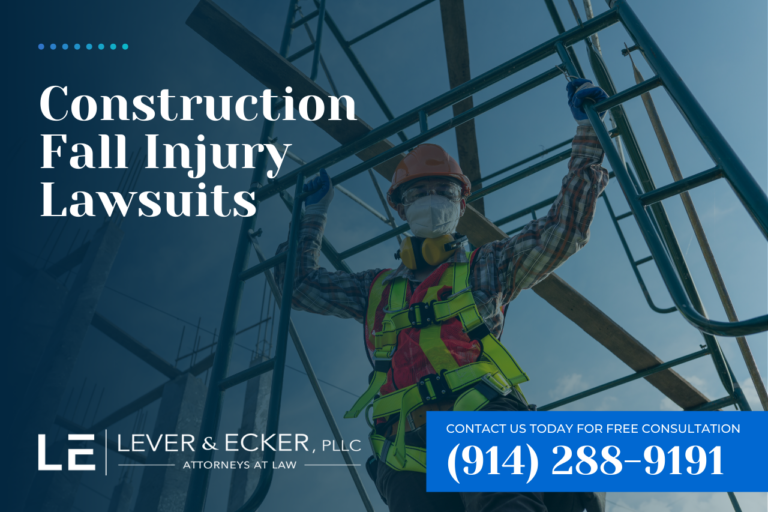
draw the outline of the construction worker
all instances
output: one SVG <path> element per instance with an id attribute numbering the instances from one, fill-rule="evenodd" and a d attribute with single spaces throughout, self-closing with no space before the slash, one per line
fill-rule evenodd
<path id="1" fill-rule="evenodd" d="M 333 196 L 333 186 L 325 170 L 304 186 L 308 195 L 300 234 L 292 305 L 295 309 L 356 320 L 365 326 L 365 343 L 373 370 L 368 389 L 344 417 L 356 417 L 373 401 L 371 443 L 376 453 L 368 468 L 391 511 L 521 511 L 540 512 L 548 510 L 542 493 L 426 493 L 426 410 L 529 411 L 518 384 L 529 379 L 498 340 L 505 320 L 501 309 L 523 290 L 540 282 L 587 243 L 597 199 L 608 183 L 608 172 L 600 165 L 604 154 L 583 109 L 583 102 L 604 100 L 606 93 L 583 78 L 567 84 L 568 102 L 578 126 L 568 167 L 560 192 L 546 216 L 530 222 L 515 236 L 492 242 L 466 254 L 455 231 L 472 187 L 456 161 L 436 144 L 417 145 L 396 167 L 387 201 L 409 225 L 414 236 L 405 239 L 399 252 L 402 262 L 396 270 L 373 269 L 357 273 L 331 272 L 317 265 L 327 212 Z M 285 265 L 276 268 L 277 281 L 282 283 Z"/>

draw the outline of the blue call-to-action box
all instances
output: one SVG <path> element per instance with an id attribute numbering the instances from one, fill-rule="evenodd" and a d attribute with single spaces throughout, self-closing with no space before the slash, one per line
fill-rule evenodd
<path id="1" fill-rule="evenodd" d="M 546 492 L 589 491 L 626 492 L 766 492 L 768 486 L 768 412 L 620 412 L 558 411 L 537 413 L 505 411 L 452 412 L 430 411 L 428 415 L 427 490 L 431 492 L 525 491 Z"/>

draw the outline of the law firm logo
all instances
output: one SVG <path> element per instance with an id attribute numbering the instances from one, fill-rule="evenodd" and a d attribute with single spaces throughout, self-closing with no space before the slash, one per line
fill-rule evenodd
<path id="1" fill-rule="evenodd" d="M 81 448 L 69 448 L 67 451 L 67 471 L 95 471 L 96 467 L 92 464 L 80 464 L 76 461 L 78 456 L 93 456 L 93 449 Z M 38 471 L 62 471 L 62 464 L 48 464 L 46 461 L 46 436 L 43 434 L 38 434 Z M 68 441 L 82 442 L 85 441 L 94 441 L 95 438 L 93 434 L 68 434 Z"/>

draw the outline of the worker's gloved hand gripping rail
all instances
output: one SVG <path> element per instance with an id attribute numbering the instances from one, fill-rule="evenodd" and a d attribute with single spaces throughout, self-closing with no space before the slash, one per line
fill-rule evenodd
<path id="1" fill-rule="evenodd" d="M 768 330 L 768 314 L 736 322 L 710 320 L 696 310 L 692 304 L 646 208 L 650 205 L 722 177 L 726 179 L 765 237 L 768 238 L 768 198 L 749 172 L 712 122 L 628 5 L 625 0 L 615 0 L 610 3 L 637 46 L 641 48 L 656 76 L 596 104 L 585 105 L 585 111 L 612 167 L 673 301 L 684 317 L 700 331 L 711 334 L 731 337 L 748 335 Z M 713 168 L 644 194 L 639 194 L 617 150 L 613 145 L 608 131 L 597 113 L 617 106 L 659 85 L 663 85 L 692 129 L 717 165 Z M 576 69 L 562 42 L 558 40 L 555 45 L 558 53 L 569 74 L 578 77 Z"/>

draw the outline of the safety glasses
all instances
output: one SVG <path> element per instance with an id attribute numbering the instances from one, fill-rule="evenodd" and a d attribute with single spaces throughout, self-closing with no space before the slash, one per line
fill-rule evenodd
<path id="1" fill-rule="evenodd" d="M 445 197 L 453 202 L 460 202 L 462 195 L 461 187 L 457 184 L 449 181 L 433 181 L 431 182 L 419 182 L 406 189 L 402 194 L 401 200 L 404 205 L 408 206 L 421 198 L 430 195 L 439 195 Z"/>

